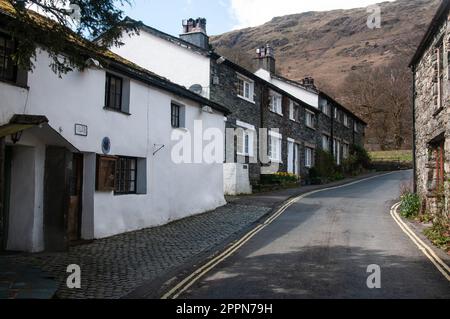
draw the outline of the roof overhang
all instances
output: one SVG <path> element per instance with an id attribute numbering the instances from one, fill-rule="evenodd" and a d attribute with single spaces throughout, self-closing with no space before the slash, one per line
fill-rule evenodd
<path id="1" fill-rule="evenodd" d="M 48 119 L 45 116 L 33 115 L 15 114 L 11 119 L 8 124 L 0 126 L 0 138 L 12 135 L 25 130 L 48 123 Z"/>

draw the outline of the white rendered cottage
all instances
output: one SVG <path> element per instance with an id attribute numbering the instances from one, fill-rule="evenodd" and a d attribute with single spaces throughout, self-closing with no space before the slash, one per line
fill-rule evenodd
<path id="1" fill-rule="evenodd" d="M 1 235 L 5 249 L 30 252 L 65 249 L 70 243 L 83 239 L 96 239 L 163 224 L 175 220 L 214 209 L 224 204 L 222 163 L 174 163 L 171 150 L 178 142 L 171 139 L 172 135 L 192 137 L 201 133 L 193 133 L 195 121 L 201 121 L 204 130 L 211 128 L 224 134 L 224 117 L 227 113 L 226 109 L 184 88 L 141 68 L 111 53 L 87 60 L 90 66 L 83 72 L 73 71 L 60 78 L 49 69 L 50 60 L 44 50 L 38 54 L 33 72 L 26 73 L 5 68 L 0 73 L 0 133 L 4 170 L 2 224 Z M 0 45 L 9 45 L 11 41 L 6 33 L 0 33 Z M 0 56 L 10 64 L 8 56 Z M 2 54 L 9 51 L 0 48 Z"/>

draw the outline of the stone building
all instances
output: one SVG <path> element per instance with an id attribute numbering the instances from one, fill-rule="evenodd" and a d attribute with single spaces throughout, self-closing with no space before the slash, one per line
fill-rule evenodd
<path id="1" fill-rule="evenodd" d="M 450 169 L 450 135 L 449 68 L 450 26 L 449 22 L 450 0 L 443 0 L 410 64 L 414 77 L 414 134 L 415 188 L 424 200 L 424 208 L 433 213 L 442 213 L 448 217 L 448 173 Z"/>
<path id="2" fill-rule="evenodd" d="M 340 125 L 330 117 L 323 116 L 318 101 L 331 98 L 323 96 L 315 86 L 313 79 L 307 79 L 303 84 L 283 78 L 276 74 L 276 63 L 274 51 L 270 46 L 258 47 L 255 62 L 260 69 L 255 73 L 242 67 L 217 53 L 211 48 L 206 30 L 206 19 L 198 18 L 183 21 L 183 31 L 179 37 L 172 36 L 144 24 L 140 22 L 140 33 L 131 37 L 125 35 L 122 40 L 123 46 L 111 49 L 117 54 L 174 82 L 189 88 L 195 92 L 227 107 L 232 112 L 224 119 L 227 128 L 226 145 L 226 154 L 224 164 L 224 191 L 227 195 L 252 193 L 252 186 L 259 183 L 262 175 L 277 172 L 286 172 L 307 177 L 310 168 L 314 165 L 315 151 L 323 145 L 322 137 L 324 129 L 330 138 L 330 152 L 335 152 L 337 162 L 341 163 L 348 151 L 348 145 L 354 141 L 363 144 L 365 123 L 333 100 L 330 104 L 336 105 L 338 115 L 346 125 Z M 353 126 L 360 129 L 353 132 Z"/>

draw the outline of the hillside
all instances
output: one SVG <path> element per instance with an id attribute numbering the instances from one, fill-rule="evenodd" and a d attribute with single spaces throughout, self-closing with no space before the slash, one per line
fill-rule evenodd
<path id="1" fill-rule="evenodd" d="M 309 12 L 279 17 L 261 26 L 231 32 L 218 36 L 212 37 L 212 45 L 219 52 L 230 55 L 248 67 L 256 48 L 267 43 L 271 44 L 276 50 L 277 65 L 277 72 L 286 77 L 299 80 L 307 76 L 313 76 L 320 85 L 332 91 L 334 95 L 340 95 L 336 90 L 349 72 L 374 66 L 387 64 L 395 58 L 400 56 L 406 59 L 411 56 L 418 44 L 439 4 L 439 0 L 400 0 L 393 2 L 385 2 L 380 4 L 382 11 L 382 25 L 381 29 L 370 30 L 366 25 L 368 14 L 365 8 L 346 10 L 336 10 L 325 12 Z M 245 52 L 247 56 L 240 56 L 236 52 Z"/>

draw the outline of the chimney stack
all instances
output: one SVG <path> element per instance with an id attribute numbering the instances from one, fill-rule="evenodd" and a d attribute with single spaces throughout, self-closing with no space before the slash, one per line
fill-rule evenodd
<path id="1" fill-rule="evenodd" d="M 313 77 L 308 76 L 301 80 L 301 84 L 306 87 L 309 88 L 316 90 L 315 82 Z"/>
<path id="2" fill-rule="evenodd" d="M 272 74 L 275 74 L 276 68 L 276 62 L 273 48 L 268 44 L 265 46 L 257 49 L 256 51 L 257 55 L 256 59 L 257 61 L 257 65 L 258 69 L 264 69 L 268 71 Z"/>
<path id="3" fill-rule="evenodd" d="M 187 20 L 183 20 L 182 24 L 183 26 L 183 34 L 179 35 L 181 39 L 194 45 L 202 48 L 206 50 L 210 50 L 209 42 L 209 38 L 207 35 L 206 28 L 207 20 L 204 18 L 191 19 L 193 18 Z"/>

